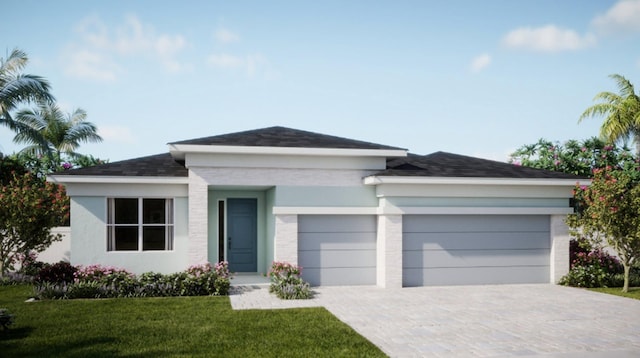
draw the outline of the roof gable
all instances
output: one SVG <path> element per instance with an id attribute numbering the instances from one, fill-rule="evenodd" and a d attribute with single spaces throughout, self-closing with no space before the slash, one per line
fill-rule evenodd
<path id="1" fill-rule="evenodd" d="M 571 174 L 521 166 L 512 164 L 443 152 L 436 152 L 428 155 L 420 155 L 410 154 L 406 157 L 387 159 L 387 170 L 375 174 L 375 176 L 408 176 L 441 177 L 484 178 L 515 178 L 538 179 L 585 179 Z"/>
<path id="2" fill-rule="evenodd" d="M 309 148 L 344 149 L 361 149 L 406 150 L 401 148 L 329 135 L 295 129 L 278 126 L 219 135 L 180 141 L 169 143 L 171 145 L 194 145 L 227 146 L 268 147 Z"/>

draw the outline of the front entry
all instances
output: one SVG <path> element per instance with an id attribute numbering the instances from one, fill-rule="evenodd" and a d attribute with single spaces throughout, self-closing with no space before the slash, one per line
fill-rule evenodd
<path id="1" fill-rule="evenodd" d="M 233 272 L 257 272 L 257 199 L 227 199 L 227 259 L 229 263 L 229 269 Z"/>

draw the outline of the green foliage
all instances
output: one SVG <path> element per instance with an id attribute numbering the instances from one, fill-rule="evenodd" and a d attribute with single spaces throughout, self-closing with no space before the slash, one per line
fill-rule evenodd
<path id="1" fill-rule="evenodd" d="M 586 287 L 590 288 L 597 287 L 607 287 L 616 285 L 615 279 L 616 275 L 622 273 L 622 266 L 617 258 L 610 255 L 599 247 L 595 246 L 585 238 L 581 238 L 576 240 L 571 240 L 570 245 L 570 272 L 560 279 L 559 284 L 577 287 Z"/>
<path id="2" fill-rule="evenodd" d="M 73 282 L 75 278 L 75 274 L 78 269 L 67 262 L 61 261 L 57 263 L 52 265 L 45 265 L 35 276 L 35 282 L 44 282 L 58 284 L 68 284 Z"/>
<path id="3" fill-rule="evenodd" d="M 28 172 L 24 165 L 14 158 L 6 156 L 4 156 L 0 152 L 0 185 L 4 186 L 9 184 L 15 175 L 21 176 Z"/>
<path id="4" fill-rule="evenodd" d="M 301 279 L 301 268 L 297 266 L 284 262 L 279 262 L 273 261 L 269 275 L 271 282 L 269 291 L 282 299 L 307 299 L 312 298 L 313 294 L 308 283 Z"/>
<path id="5" fill-rule="evenodd" d="M 15 316 L 11 314 L 10 313 L 6 308 L 0 308 L 0 326 L 4 329 L 2 330 L 7 330 L 14 322 L 14 320 Z"/>
<path id="6" fill-rule="evenodd" d="M 563 276 L 558 284 L 576 287 L 585 287 L 589 288 L 598 287 L 608 287 L 609 277 L 606 271 L 602 267 L 589 265 L 587 266 L 576 266 L 571 269 L 567 275 Z"/>
<path id="7" fill-rule="evenodd" d="M 603 240 L 616 251 L 624 267 L 625 277 L 623 291 L 627 292 L 629 285 L 629 271 L 631 267 L 640 257 L 640 186 L 635 179 L 635 175 L 628 170 L 615 169 L 608 167 L 604 169 L 596 169 L 591 186 L 577 186 L 574 191 L 576 199 L 584 203 L 581 210 L 574 214 L 568 216 L 567 223 L 571 229 L 574 236 L 583 236 L 592 241 L 595 245 L 599 245 Z"/>
<path id="8" fill-rule="evenodd" d="M 32 291 L 30 285 L 0 287 L 0 307 L 5 307 L 17 316 L 16 323 L 0 338 L 0 356 L 7 357 L 295 357 L 386 357 L 378 348 L 323 308 L 311 308 L 276 310 L 233 310 L 227 297 L 218 296 L 83 300 L 47 300 L 34 303 L 23 303 Z"/>
<path id="9" fill-rule="evenodd" d="M 605 168 L 609 166 L 625 169 L 634 169 L 637 165 L 636 159 L 627 147 L 619 147 L 615 145 L 610 145 L 595 137 L 583 141 L 569 140 L 563 144 L 542 139 L 534 144 L 522 146 L 510 155 L 510 162 L 518 165 L 572 174 L 584 177 L 591 177 L 595 169 Z"/>
<path id="10" fill-rule="evenodd" d="M 14 174 L 9 184 L 4 186 L 0 187 L 0 244 L 0 277 L 12 267 L 19 255 L 42 251 L 51 245 L 51 243 L 60 239 L 59 235 L 52 235 L 50 230 L 64 222 L 68 217 L 69 200 L 62 186 L 47 182 L 30 174 L 18 175 Z"/>

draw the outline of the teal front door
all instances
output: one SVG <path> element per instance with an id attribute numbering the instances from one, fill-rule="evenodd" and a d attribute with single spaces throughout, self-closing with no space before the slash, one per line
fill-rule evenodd
<path id="1" fill-rule="evenodd" d="M 257 199 L 227 199 L 227 259 L 229 263 L 229 269 L 233 272 L 257 272 Z"/>

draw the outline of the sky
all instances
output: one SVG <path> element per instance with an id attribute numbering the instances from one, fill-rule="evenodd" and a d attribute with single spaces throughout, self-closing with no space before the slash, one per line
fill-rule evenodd
<path id="1" fill-rule="evenodd" d="M 43 76 L 49 81 L 58 105 L 67 113 L 81 107 L 88 113 L 87 120 L 97 125 L 104 142 L 81 145 L 79 152 L 114 161 L 167 152 L 169 142 L 273 126 L 283 126 L 405 148 L 418 155 L 441 151 L 504 161 L 517 148 L 543 138 L 554 141 L 579 140 L 598 135 L 601 119 L 577 120 L 598 92 L 618 90 L 608 75 L 621 74 L 640 87 L 640 0 L 608 0 L 360 1 L 69 1 L 3 0 L 0 27 L 0 58 L 16 47 L 29 54 L 29 64 L 23 72 Z M 13 133 L 0 126 L 0 152 L 12 154 L 25 146 L 12 143 Z"/>

